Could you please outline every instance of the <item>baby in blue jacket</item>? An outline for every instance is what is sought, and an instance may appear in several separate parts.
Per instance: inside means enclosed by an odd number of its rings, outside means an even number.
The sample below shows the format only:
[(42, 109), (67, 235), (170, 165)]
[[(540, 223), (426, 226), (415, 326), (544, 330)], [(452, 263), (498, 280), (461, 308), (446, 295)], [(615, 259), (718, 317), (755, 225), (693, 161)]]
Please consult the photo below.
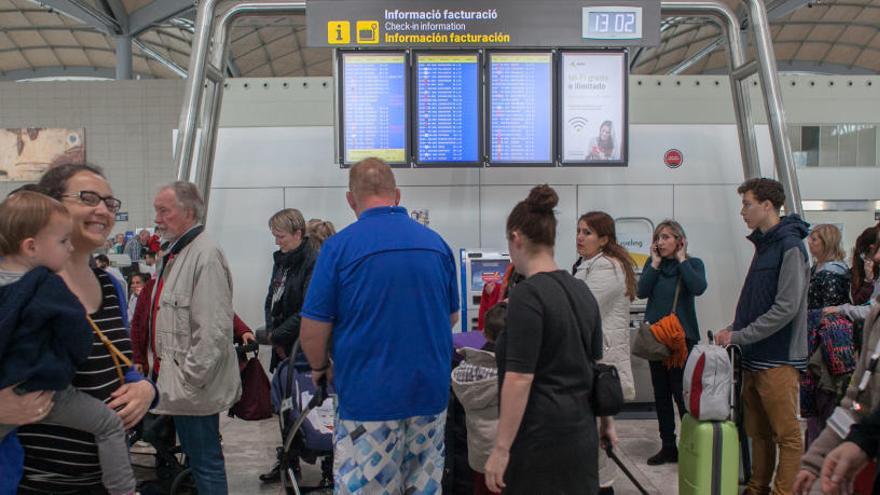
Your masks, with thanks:
[[(116, 413), (99, 400), (72, 387), (71, 383), (78, 367), (86, 362), (91, 351), (94, 337), (83, 306), (57, 274), (68, 260), (73, 249), (70, 240), (72, 225), (67, 209), (58, 201), (34, 191), (22, 191), (13, 194), (0, 204), (0, 333), (0, 389), (15, 385), (16, 392), (25, 393), (40, 390), (54, 390), (54, 407), (42, 421), (85, 431), (95, 436), (102, 472), (102, 482), (111, 495), (134, 493), (135, 485), (122, 421)], [(15, 436), (15, 426), (0, 424), (0, 459), (4, 482), (0, 484), (0, 495), (13, 494), (22, 470), (23, 454)]]

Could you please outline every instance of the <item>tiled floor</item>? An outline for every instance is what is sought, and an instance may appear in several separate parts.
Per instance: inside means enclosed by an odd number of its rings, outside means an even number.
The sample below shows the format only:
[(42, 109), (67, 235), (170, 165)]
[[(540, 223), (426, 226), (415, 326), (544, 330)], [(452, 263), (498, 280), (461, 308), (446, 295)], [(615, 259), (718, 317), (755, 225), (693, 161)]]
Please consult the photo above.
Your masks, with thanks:
[[(280, 484), (265, 485), (259, 481), (258, 475), (267, 470), (273, 461), (276, 445), (280, 442), (277, 421), (273, 419), (256, 422), (247, 422), (222, 416), (221, 423), (230, 494), (270, 493), (283, 494)], [(673, 494), (677, 492), (677, 470), (675, 464), (653, 467), (645, 465), (645, 459), (657, 451), (659, 444), (655, 420), (624, 420), (617, 423), (617, 430), (620, 441), (618, 455), (651, 494)], [(636, 495), (640, 492), (619, 472), (614, 493), (625, 495)], [(305, 484), (317, 484), (320, 478), (320, 471), (316, 466), (304, 465)], [(151, 459), (147, 456), (135, 456), (135, 464), (148, 464)], [(141, 470), (139, 476), (151, 476), (149, 471)]]
[[(230, 494), (236, 495), (255, 494), (284, 494), (280, 484), (262, 484), (257, 476), (265, 471), (272, 465), (276, 447), (280, 442), (277, 419), (271, 419), (255, 422), (248, 422), (221, 416), (221, 432), (223, 437)], [(678, 491), (677, 465), (648, 466), (644, 461), (660, 448), (656, 420), (617, 420), (616, 427), (620, 443), (616, 451), (621, 459), (650, 494), (667, 495), (676, 495)], [(638, 489), (619, 471), (614, 488), (617, 495), (639, 495)], [(317, 466), (303, 465), (304, 485), (317, 485), (320, 480), (320, 470)], [(145, 465), (152, 462), (153, 456), (133, 455), (134, 464)], [(152, 470), (136, 469), (136, 475), (141, 479), (149, 479), (153, 474)], [(819, 495), (818, 482), (812, 494)]]

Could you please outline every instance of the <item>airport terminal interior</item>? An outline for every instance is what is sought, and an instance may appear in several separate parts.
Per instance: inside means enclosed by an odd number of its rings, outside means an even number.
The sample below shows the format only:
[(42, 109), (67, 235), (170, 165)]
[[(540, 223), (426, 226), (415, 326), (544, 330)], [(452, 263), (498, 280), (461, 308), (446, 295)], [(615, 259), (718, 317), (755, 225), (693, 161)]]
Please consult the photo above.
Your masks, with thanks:
[[(44, 265), (58, 273), (88, 310), (95, 332), (91, 360), (107, 358), (106, 370), (84, 371), (85, 353), (59, 389), (109, 402), (116, 386), (87, 381), (103, 372), (148, 398), (119, 405), (139, 494), (248, 493), (484, 494), (502, 435), (526, 435), (499, 404), (510, 404), (530, 421), (544, 414), (502, 393), (496, 375), (522, 376), (496, 367), (492, 308), (533, 276), (515, 270), (537, 252), (525, 228), (511, 229), (512, 210), (544, 183), (554, 191), (549, 262), (587, 283), (603, 326), (605, 363), (616, 366), (622, 401), (614, 414), (616, 464), (591, 439), (590, 454), (561, 470), (584, 472), (590, 486), (542, 489), (509, 487), (504, 493), (734, 494), (773, 480), (780, 493), (845, 493), (805, 481), (812, 452), (820, 463), (870, 415), (873, 365), (866, 367), (880, 327), (880, 53), (880, 0), (0, 0), (0, 201), (46, 201), (66, 206), (73, 224), (69, 258), (99, 268), (78, 283), (71, 268), (51, 268), (26, 240), (13, 236), (19, 216), (0, 209), (0, 309), (25, 321), (29, 312), (12, 313), (19, 273)], [(346, 311), (363, 311), (364, 294), (337, 304), (339, 315), (318, 311), (326, 291), (350, 289), (336, 277), (364, 277), (342, 259), (359, 249), (417, 250), (393, 243), (398, 230), (367, 216), (355, 172), (392, 173), (408, 225), (420, 224), (443, 240), (453, 325), (434, 336), (454, 359), (426, 381), (428, 363), (384, 371), (449, 392), (438, 457), (391, 479), (391, 467), (356, 470), (364, 485), (351, 480), (356, 455), (339, 444), (349, 418), (360, 425), (440, 413), (356, 416), (344, 395), (374, 396), (376, 411), (408, 410), (422, 392), (356, 379), (362, 369), (344, 370), (338, 334)], [(50, 412), (14, 364), (19, 319), (0, 319), (0, 435), (0, 495), (19, 493), (136, 493), (114, 484), (90, 433), (32, 423)], [(382, 363), (400, 363), (430, 330), (392, 333), (376, 327), (363, 376)], [(414, 281), (370, 297), (383, 315), (430, 306), (425, 286)], [(492, 406), (473, 411), (456, 378), (475, 367), (492, 387)], [(781, 254), (769, 261), (776, 223), (797, 231), (798, 269)], [(610, 301), (590, 277), (597, 257), (609, 258), (620, 290)], [(193, 455), (192, 438), (220, 437), (227, 487), (209, 467), (210, 447)], [(841, 482), (857, 493), (880, 493), (873, 461)], [(792, 369), (784, 385), (760, 395), (757, 377)], [(93, 449), (84, 465), (66, 461), (63, 441)], [(313, 255), (307, 273), (284, 264), (307, 243)], [(50, 187), (47, 179), (65, 170), (85, 170), (91, 182), (73, 188), (79, 172)], [(180, 276), (194, 249), (219, 258)], [(676, 314), (676, 336), (663, 340), (657, 319)], [(311, 382), (332, 366), (339, 383), (328, 390)], [(560, 356), (542, 354), (531, 369), (536, 393), (542, 368)], [(377, 223), (380, 234), (347, 235), (366, 219)], [(487, 369), (474, 365), (465, 349), (493, 357)], [(207, 267), (224, 270), (204, 288), (197, 281)], [(127, 423), (128, 405), (149, 415), (146, 422)], [(769, 296), (762, 310), (746, 318), (746, 306)], [(77, 208), (92, 208), (80, 233)], [(782, 414), (775, 392), (793, 399)], [(510, 351), (516, 332), (497, 341)], [(669, 283), (661, 298), (656, 277)], [(217, 325), (220, 337), (203, 335)]]

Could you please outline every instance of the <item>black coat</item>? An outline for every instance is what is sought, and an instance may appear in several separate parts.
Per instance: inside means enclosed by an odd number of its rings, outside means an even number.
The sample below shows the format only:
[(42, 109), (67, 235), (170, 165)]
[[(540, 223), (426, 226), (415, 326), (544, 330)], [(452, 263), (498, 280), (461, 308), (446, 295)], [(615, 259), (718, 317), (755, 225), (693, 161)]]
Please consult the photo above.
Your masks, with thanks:
[(0, 389), (21, 382), (20, 388), (25, 391), (46, 390), (61, 390), (69, 386), (78, 367), (84, 364), (92, 350), (93, 336), (83, 306), (61, 278), (44, 267), (38, 267), (28, 272), (18, 281), (0, 288)]
[[(284, 254), (279, 250), (274, 253), (274, 263), (265, 304), (266, 326), (267, 333), (272, 344), (283, 346), (286, 354), (290, 355), (293, 345), (299, 337), (301, 320), (301, 312), (307, 289), (317, 257), (317, 253), (311, 245), (308, 238), (304, 238), (302, 244), (295, 250)], [(273, 307), (272, 301), (275, 283), (283, 279), (283, 294)], [(279, 359), (273, 351), (270, 371), (274, 369)]]

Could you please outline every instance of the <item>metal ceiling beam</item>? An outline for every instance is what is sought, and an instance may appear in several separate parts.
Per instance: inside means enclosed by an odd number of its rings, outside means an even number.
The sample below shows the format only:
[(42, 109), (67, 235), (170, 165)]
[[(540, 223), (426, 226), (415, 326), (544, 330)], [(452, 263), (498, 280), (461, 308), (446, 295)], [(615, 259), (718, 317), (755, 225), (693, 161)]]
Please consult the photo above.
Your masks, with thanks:
[(121, 26), (116, 20), (106, 14), (95, 9), (81, 0), (31, 0), (32, 2), (51, 9), (76, 20), (106, 34), (117, 34), (121, 32)]
[[(880, 51), (880, 48), (854, 43), (838, 41), (836, 42), (820, 40), (809, 40), (805, 43), (811, 44), (832, 45), (845, 47), (856, 48), (861, 50)], [(774, 45), (802, 43), (802, 40), (783, 40), (781, 41), (774, 41)]]
[(768, 7), (767, 17), (770, 22), (780, 19), (787, 16), (803, 7), (807, 6), (813, 0), (784, 0)]
[(853, 67), (846, 65), (821, 63), (823, 62), (792, 60), (786, 61), (778, 61), (777, 64), (779, 72), (802, 72), (833, 75), (876, 75), (876, 71), (861, 67)]
[[(115, 50), (103, 47), (90, 47), (78, 45), (50, 45), (40, 45), (6, 48), (0, 49), (0, 53), (6, 53), (20, 51), (29, 51), (53, 49), (58, 50), (78, 50), (99, 52), (108, 53), (115, 53)], [(180, 55), (183, 56), (189, 56), (189, 53), (183, 52), (183, 51), (163, 46), (161, 48)], [(136, 46), (140, 47), (137, 43), (144, 44), (139, 40), (137, 40)]]
[[(808, 73), (818, 75), (876, 75), (876, 71), (861, 67), (851, 67), (847, 65), (823, 63), (814, 61), (804, 60), (778, 60), (777, 63), (779, 73)], [(702, 72), (703, 75), (722, 75), (727, 74), (727, 69), (723, 67), (719, 67)]]
[(145, 55), (161, 64), (173, 72), (180, 77), (184, 79), (187, 77), (187, 71), (173, 61), (164, 56), (138, 39), (133, 39), (132, 44), (135, 46)]
[[(115, 68), (79, 67), (40, 67), (33, 69), (20, 69), (8, 71), (0, 71), (0, 80), (5, 81), (15, 81), (27, 79), (50, 77), (93, 77), (111, 80), (115, 78)], [(146, 74), (137, 74), (136, 78), (149, 79), (153, 77)]]
[(874, 23), (854, 21), (821, 20), (820, 20), (813, 21), (787, 21), (776, 23), (773, 25), (784, 26), (815, 26), (819, 25), (845, 27), (859, 27), (871, 29), (876, 31), (880, 30), (880, 26)]
[(88, 32), (102, 34), (102, 33), (91, 27), (79, 26), (60, 26), (56, 25), (50, 26), (41, 26), (24, 26), (4, 27), (0, 26), (0, 32), (23, 32), (46, 31), (58, 31), (81, 32)]
[(136, 36), (154, 25), (165, 21), (171, 18), (182, 14), (195, 8), (193, 0), (154, 0), (143, 7), (131, 13), (129, 17), (129, 31), (132, 36)]
[(690, 57), (683, 60), (671, 70), (666, 73), (669, 75), (679, 75), (710, 54), (723, 45), (725, 42), (724, 37), (720, 36)]
[(121, 0), (100, 0), (108, 6), (113, 16), (120, 25), (123, 32), (128, 32), (129, 22), (129, 16), (127, 11)]

